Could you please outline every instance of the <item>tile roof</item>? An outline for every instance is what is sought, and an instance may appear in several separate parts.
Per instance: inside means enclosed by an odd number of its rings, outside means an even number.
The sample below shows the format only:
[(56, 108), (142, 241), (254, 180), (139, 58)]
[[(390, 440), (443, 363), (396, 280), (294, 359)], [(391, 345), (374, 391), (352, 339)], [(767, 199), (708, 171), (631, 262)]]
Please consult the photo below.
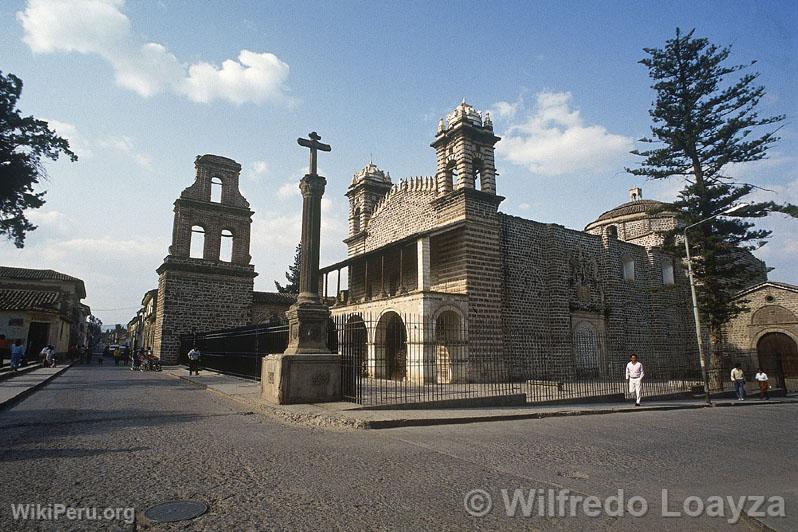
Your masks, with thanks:
[(52, 280), (57, 281), (72, 282), (77, 284), (79, 288), (79, 298), (86, 298), (85, 285), (81, 279), (49, 269), (34, 269), (0, 266), (0, 281), (5, 279), (22, 280)]
[(0, 288), (0, 310), (34, 310), (57, 311), (59, 310), (61, 295), (59, 291), (18, 289), (10, 288)]

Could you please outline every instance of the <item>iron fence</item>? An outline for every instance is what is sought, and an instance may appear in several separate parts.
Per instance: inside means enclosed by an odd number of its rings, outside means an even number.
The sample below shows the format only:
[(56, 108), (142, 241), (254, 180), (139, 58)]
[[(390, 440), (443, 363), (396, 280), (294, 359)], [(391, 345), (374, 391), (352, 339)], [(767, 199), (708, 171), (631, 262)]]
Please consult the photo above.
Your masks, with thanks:
[[(334, 320), (342, 362), (342, 387), (344, 399), (367, 406), (416, 405), (444, 405), (505, 404), (521, 402), (541, 404), (570, 402), (619, 401), (630, 398), (625, 372), (629, 354), (616, 346), (619, 340), (592, 330), (575, 331), (571, 339), (556, 344), (544, 335), (520, 333), (489, 336), (480, 323), (468, 327), (458, 314), (446, 311), (435, 319), (423, 320), (415, 316), (388, 312), (377, 316), (360, 313), (336, 316)], [(701, 392), (703, 382), (700, 370), (690, 353), (675, 351), (672, 344), (649, 344), (637, 353), (645, 367), (644, 393), (648, 398), (686, 396)]]
[(201, 353), (200, 366), (224, 373), (252, 379), (260, 379), (262, 358), (266, 355), (285, 352), (288, 342), (288, 326), (284, 324), (272, 325), (255, 325), (222, 330), (210, 331), (181, 335), (180, 364), (187, 364), (187, 353), (193, 347), (197, 347)]

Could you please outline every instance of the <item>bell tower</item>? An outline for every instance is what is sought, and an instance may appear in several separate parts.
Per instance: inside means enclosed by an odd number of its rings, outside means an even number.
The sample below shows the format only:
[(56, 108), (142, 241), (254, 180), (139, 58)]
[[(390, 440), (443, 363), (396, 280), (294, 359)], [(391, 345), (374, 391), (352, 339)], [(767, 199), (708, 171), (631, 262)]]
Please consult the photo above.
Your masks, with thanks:
[(436, 182), (438, 195), (444, 195), (460, 189), (474, 189), (490, 194), (496, 195), (496, 172), (494, 156), (495, 144), (501, 139), (494, 135), (492, 121), (489, 113), (481, 113), (463, 100), (447, 117), (445, 121), (440, 119), (435, 140), (431, 145), (436, 151)]
[(376, 205), (392, 188), (390, 174), (379, 169), (374, 163), (372, 161), (362, 169), (355, 173), (346, 194), (350, 201), (349, 218), (349, 225), (348, 238), (344, 241), (348, 246), (350, 256), (358, 252), (362, 252), (368, 223)]
[(242, 167), (232, 159), (215, 155), (206, 154), (195, 158), (195, 182), (183, 191), (174, 204), (174, 221), (171, 245), (162, 265), (157, 270), (159, 281), (153, 351), (166, 363), (177, 363), (180, 355), (180, 336), (197, 332), (246, 325), (250, 320), (253, 295), (254, 266), (250, 264), (250, 231), (252, 212), (249, 204), (239, 191), (239, 174)]

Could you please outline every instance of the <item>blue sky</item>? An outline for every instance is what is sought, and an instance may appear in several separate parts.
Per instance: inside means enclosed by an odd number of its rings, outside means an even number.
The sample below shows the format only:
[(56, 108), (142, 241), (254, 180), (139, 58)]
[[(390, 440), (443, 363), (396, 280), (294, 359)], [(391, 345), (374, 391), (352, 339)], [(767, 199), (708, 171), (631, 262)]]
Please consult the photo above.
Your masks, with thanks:
[[(49, 164), (48, 204), (31, 216), (41, 227), (30, 235), (24, 251), (2, 242), (3, 264), (56, 269), (85, 279), (89, 303), (105, 323), (125, 322), (133, 315), (144, 292), (158, 284), (155, 271), (166, 254), (171, 234), (173, 201), (193, 180), (193, 157), (207, 152), (231, 157), (243, 165), (241, 188), (255, 211), (251, 252), (257, 272), (256, 289), (271, 290), (290, 262), (299, 236), (300, 199), (296, 184), (308, 162), (294, 139), (316, 129), (334, 150), (320, 156), (320, 168), (329, 180), (324, 204), (322, 264), (344, 258), (347, 208), (344, 193), (353, 173), (371, 159), (395, 178), (434, 174), (434, 151), (429, 147), (438, 120), (464, 98), (477, 108), (492, 111), (496, 132), (505, 139), (498, 144), (498, 193), (506, 197), (501, 211), (579, 229), (606, 210), (626, 200), (628, 187), (642, 185), (645, 197), (670, 200), (681, 187), (679, 182), (646, 183), (624, 173), (623, 168), (636, 162), (628, 152), (649, 129), (648, 111), (654, 96), (644, 67), (638, 64), (644, 47), (661, 47), (677, 27), (692, 28), (715, 43), (732, 45), (734, 62), (755, 60), (768, 94), (761, 107), (763, 113), (789, 115), (769, 161), (734, 169), (739, 176), (773, 192), (757, 192), (759, 198), (798, 203), (796, 71), (796, 2), (248, 2), (202, 2), (74, 0), (70, 2), (7, 1), (0, 4), (0, 69), (24, 80), (22, 112), (46, 119), (71, 142), (81, 161)], [(775, 231), (770, 244), (756, 253), (774, 268), (771, 279), (798, 284), (798, 222), (777, 215), (760, 224)]]

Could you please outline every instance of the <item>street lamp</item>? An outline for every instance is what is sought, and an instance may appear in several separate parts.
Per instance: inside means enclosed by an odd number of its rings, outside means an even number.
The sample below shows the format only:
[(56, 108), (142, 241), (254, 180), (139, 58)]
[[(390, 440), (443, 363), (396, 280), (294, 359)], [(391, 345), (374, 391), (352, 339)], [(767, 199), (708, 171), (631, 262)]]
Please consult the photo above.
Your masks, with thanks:
[(706, 403), (711, 406), (711, 400), (702, 339), (700, 318), (693, 273), (687, 233), (688, 229), (699, 225), (720, 216), (734, 213), (750, 205), (745, 203), (733, 206), (722, 212), (694, 223), (685, 227), (683, 232), (688, 270), (688, 275), (690, 284), (695, 325), (697, 342), (699, 351), (699, 356), (703, 380)]

